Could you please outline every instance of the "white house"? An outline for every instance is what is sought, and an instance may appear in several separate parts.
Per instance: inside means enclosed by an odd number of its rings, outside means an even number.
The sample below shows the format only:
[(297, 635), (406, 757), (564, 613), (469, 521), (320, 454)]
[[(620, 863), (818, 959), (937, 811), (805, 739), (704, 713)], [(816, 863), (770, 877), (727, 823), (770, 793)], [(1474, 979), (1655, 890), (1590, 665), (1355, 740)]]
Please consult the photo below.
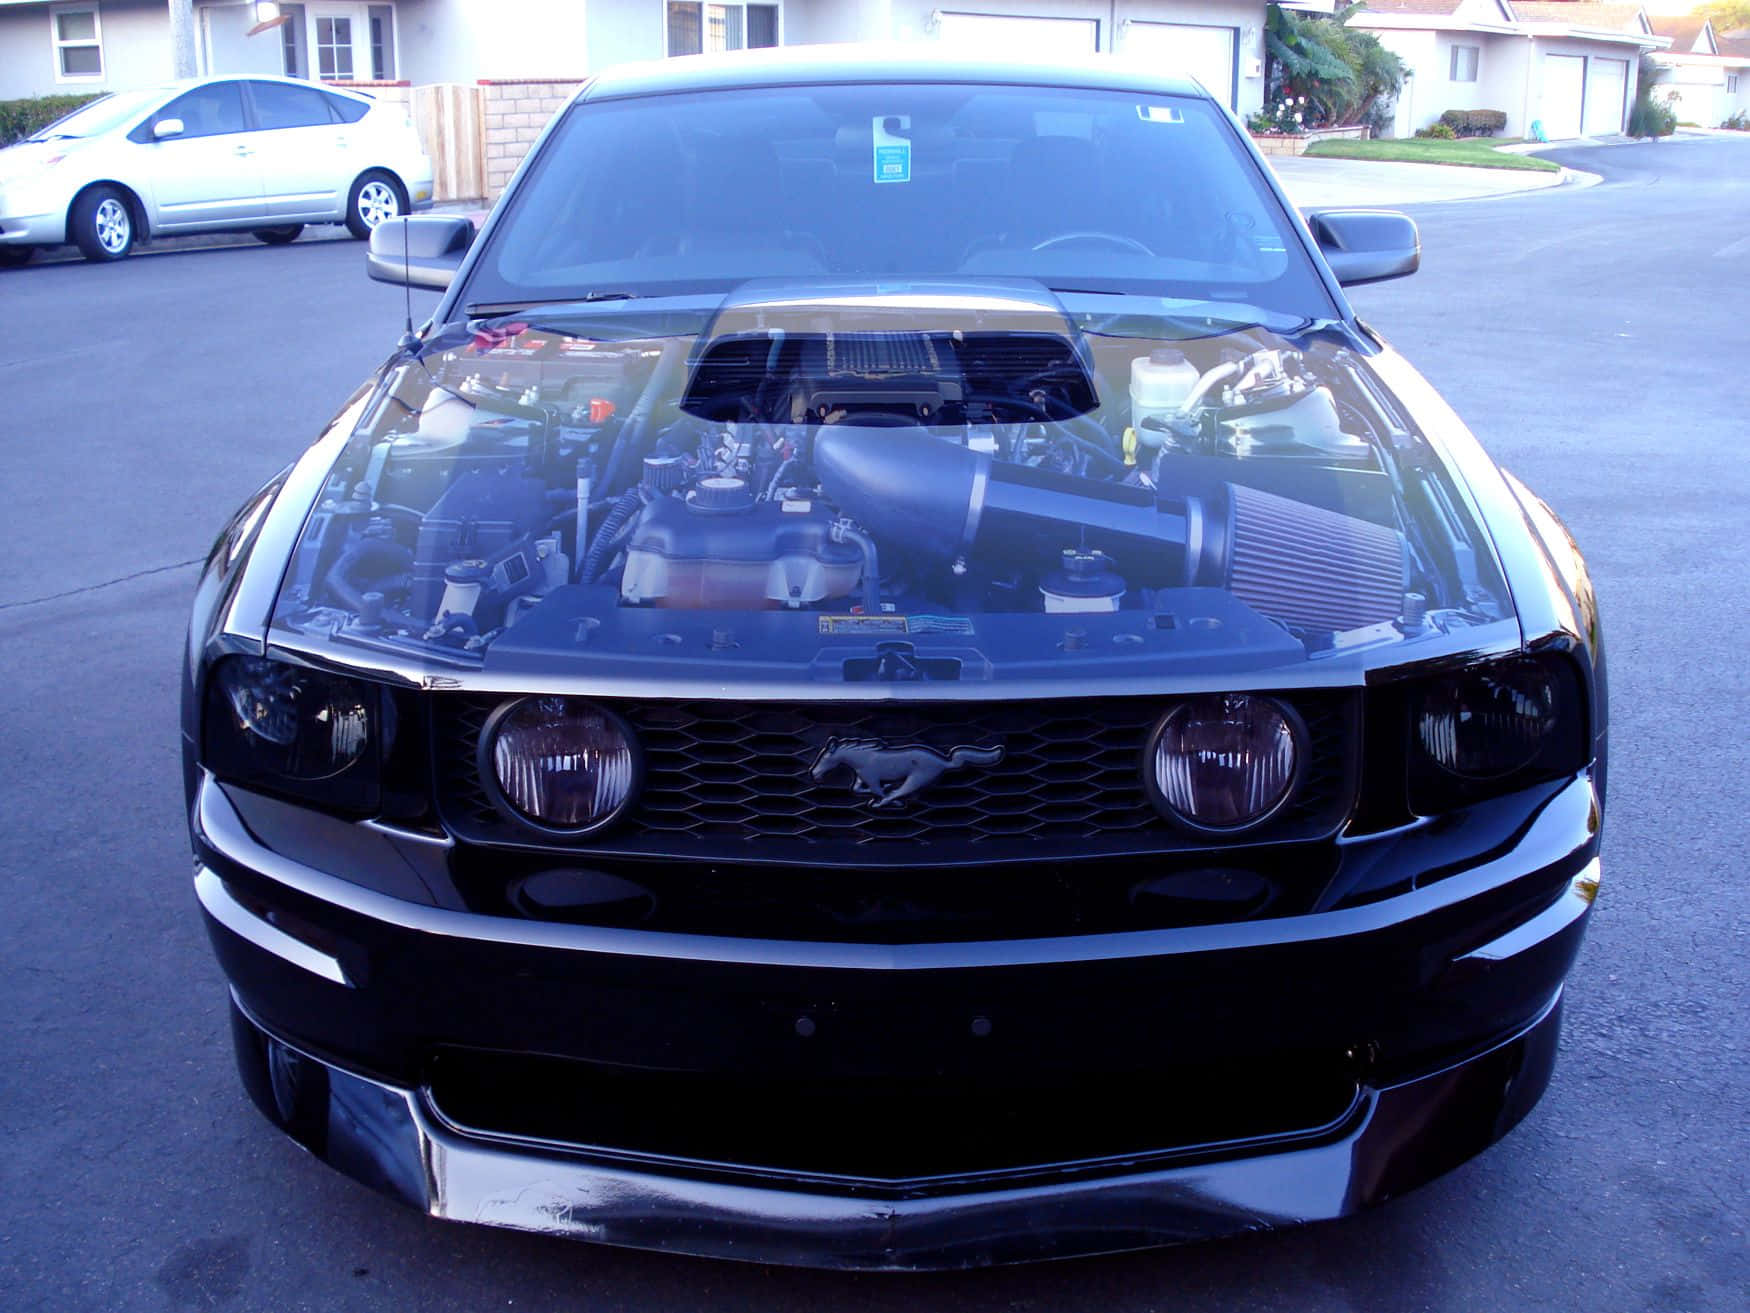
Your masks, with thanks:
[(1708, 127), (1715, 126), (1737, 114), (1750, 114), (1750, 38), (1720, 38), (1707, 19), (1689, 15), (1678, 17), (1654, 17), (1651, 21), (1655, 32), (1670, 39), (1670, 48), (1654, 56), (1663, 69), (1658, 95), (1672, 94), (1678, 120)]
[(1367, 9), (1350, 20), (1351, 26), (1372, 32), (1408, 64), (1411, 74), (1397, 101), (1395, 135), (1406, 136), (1437, 121), (1448, 109), (1493, 109), (1506, 114), (1505, 136), (1533, 136), (1535, 124), (1549, 140), (1622, 132), (1636, 91), (1639, 52), (1668, 46), (1670, 39), (1656, 34), (1639, 4), (1594, 3), (1589, 0), (1367, 0)]
[[(591, 70), (627, 60), (758, 46), (865, 40), (931, 40), (990, 51), (1047, 49), (1067, 55), (1115, 52), (1181, 68), (1201, 78), (1216, 96), (1242, 115), (1262, 106), (1266, 0), (740, 0), (402, 0), (356, 4), (343, 0), (194, 0), (196, 72), (273, 72), (337, 81), (473, 82), (482, 79), (578, 79)], [(106, 90), (156, 83), (173, 75), (168, 0), (0, 0), (0, 98)], [(1297, 0), (1296, 7), (1330, 12), (1333, 0)]]

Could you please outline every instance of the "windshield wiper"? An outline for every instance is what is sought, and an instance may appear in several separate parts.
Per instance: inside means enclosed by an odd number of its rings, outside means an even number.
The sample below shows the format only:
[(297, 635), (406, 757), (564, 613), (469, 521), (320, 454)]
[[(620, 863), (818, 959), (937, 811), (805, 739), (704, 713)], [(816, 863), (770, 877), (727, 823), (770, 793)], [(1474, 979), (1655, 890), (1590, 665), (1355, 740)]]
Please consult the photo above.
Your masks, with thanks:
[(621, 290), (594, 290), (581, 295), (492, 303), (477, 303), (466, 306), (464, 312), (469, 318), (486, 318), (515, 313), (534, 308), (545, 306), (630, 300), (638, 298), (638, 293)]

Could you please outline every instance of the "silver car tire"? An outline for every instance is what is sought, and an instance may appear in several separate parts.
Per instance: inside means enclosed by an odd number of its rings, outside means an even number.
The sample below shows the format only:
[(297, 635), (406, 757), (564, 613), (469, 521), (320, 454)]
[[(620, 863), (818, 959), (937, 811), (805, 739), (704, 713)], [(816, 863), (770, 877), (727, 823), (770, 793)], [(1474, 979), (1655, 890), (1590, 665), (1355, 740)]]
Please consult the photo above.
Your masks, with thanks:
[(351, 188), (347, 205), (346, 226), (355, 238), (366, 239), (383, 221), (404, 215), (409, 211), (406, 194), (400, 183), (388, 172), (373, 170), (360, 175)]
[(73, 204), (69, 217), (69, 236), (87, 260), (102, 262), (123, 259), (130, 253), (135, 241), (135, 228), (133, 214), (126, 197), (116, 188), (98, 187), (84, 193)]

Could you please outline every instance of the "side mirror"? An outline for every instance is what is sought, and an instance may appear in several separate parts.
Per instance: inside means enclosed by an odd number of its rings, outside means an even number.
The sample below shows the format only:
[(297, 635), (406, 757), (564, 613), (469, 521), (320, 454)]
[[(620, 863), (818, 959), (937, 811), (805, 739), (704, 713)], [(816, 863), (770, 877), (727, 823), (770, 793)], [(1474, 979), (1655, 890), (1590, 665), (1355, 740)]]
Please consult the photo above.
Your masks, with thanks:
[(1306, 221), (1324, 257), (1339, 283), (1346, 286), (1392, 279), (1414, 273), (1419, 268), (1419, 233), (1413, 220), (1400, 212), (1377, 210), (1316, 210), (1306, 213)]
[(152, 128), (152, 135), (155, 140), (160, 140), (180, 136), (185, 132), (185, 122), (179, 118), (163, 118), (155, 121)]
[(470, 218), (454, 215), (428, 215), (386, 220), (372, 231), (366, 261), (369, 278), (391, 284), (438, 291), (448, 288), (476, 233)]

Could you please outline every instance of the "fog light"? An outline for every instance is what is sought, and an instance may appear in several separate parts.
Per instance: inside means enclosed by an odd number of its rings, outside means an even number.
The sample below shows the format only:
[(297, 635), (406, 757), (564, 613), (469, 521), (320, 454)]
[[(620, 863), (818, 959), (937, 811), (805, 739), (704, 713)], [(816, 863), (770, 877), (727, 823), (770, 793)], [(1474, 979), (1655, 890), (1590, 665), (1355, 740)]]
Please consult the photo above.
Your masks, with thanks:
[(1247, 693), (1196, 696), (1174, 705), (1157, 727), (1148, 754), (1147, 779), (1158, 805), (1174, 821), (1193, 830), (1221, 833), (1238, 832), (1261, 824), (1277, 812), (1292, 795), (1300, 767), (1302, 730), (1292, 712), (1276, 700)]
[(525, 823), (559, 834), (580, 835), (605, 826), (619, 815), (634, 795), (639, 761), (632, 734), (617, 715), (579, 698), (534, 697), (511, 704), (489, 722), (482, 739), (481, 777), (495, 787), (495, 801)]

